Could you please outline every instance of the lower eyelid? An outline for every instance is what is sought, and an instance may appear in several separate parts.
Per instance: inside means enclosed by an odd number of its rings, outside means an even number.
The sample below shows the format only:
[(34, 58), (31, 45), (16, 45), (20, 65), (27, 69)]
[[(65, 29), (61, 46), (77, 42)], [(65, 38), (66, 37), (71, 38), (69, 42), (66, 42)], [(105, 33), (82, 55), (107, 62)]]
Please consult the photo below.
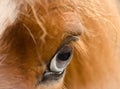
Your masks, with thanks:
[(45, 72), (43, 75), (43, 77), (41, 81), (41, 83), (48, 81), (57, 80), (58, 80), (62, 77), (64, 72), (60, 73), (50, 72)]

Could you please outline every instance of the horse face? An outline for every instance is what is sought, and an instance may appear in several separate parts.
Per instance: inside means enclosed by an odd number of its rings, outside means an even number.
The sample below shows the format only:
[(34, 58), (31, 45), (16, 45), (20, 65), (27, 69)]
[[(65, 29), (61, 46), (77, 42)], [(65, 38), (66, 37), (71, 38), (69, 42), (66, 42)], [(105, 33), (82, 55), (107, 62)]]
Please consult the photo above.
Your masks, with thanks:
[[(70, 62), (73, 56), (74, 50), (74, 46), (71, 44), (79, 40), (80, 33), (82, 33), (82, 29), (79, 17), (80, 16), (75, 14), (71, 11), (67, 11), (69, 12), (64, 11), (63, 7), (59, 8), (57, 4), (53, 7), (54, 4), (42, 1), (38, 2), (37, 0), (34, 2), (30, 1), (30, 2), (25, 1), (5, 0), (6, 1), (1, 1), (1, 7), (3, 4), (3, 9), (9, 9), (9, 7), (14, 7), (7, 11), (4, 11), (3, 16), (5, 18), (1, 18), (3, 26), (1, 26), (1, 37), (0, 41), (1, 48), (0, 53), (1, 57), (0, 72), (0, 76), (1, 80), (0, 84), (0, 88), (5, 89), (11, 88), (12, 89), (60, 89), (64, 87), (63, 84), (64, 77), (66, 70), (66, 69)], [(49, 7), (45, 6), (45, 5), (49, 4)], [(10, 16), (9, 17), (9, 13), (11, 12)]]
[[(120, 33), (118, 29), (119, 25), (119, 16), (115, 6), (113, 4), (114, 1), (104, 0), (52, 0), (4, 0), (0, 2), (0, 54), (0, 89), (62, 89), (66, 88), (71, 89), (115, 89), (119, 89), (119, 64), (118, 55), (116, 49), (119, 46), (115, 46), (119, 43), (119, 33)], [(116, 31), (118, 39), (116, 41)]]

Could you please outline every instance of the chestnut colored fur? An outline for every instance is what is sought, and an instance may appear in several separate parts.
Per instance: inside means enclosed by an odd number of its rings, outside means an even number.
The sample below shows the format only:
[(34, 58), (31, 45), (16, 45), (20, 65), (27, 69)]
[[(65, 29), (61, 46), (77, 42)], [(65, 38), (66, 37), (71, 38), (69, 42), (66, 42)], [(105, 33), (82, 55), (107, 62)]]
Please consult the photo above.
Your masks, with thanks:
[[(119, 11), (117, 8), (115, 0), (1, 0), (0, 3), (0, 89), (120, 89), (120, 61), (119, 57), (120, 51), (120, 22)], [(44, 71), (45, 71), (47, 65), (62, 43), (67, 36), (72, 34), (79, 36), (79, 40), (70, 44), (75, 48), (73, 57), (72, 61), (68, 67), (65, 74), (64, 78), (57, 81), (52, 82), (48, 82), (45, 84), (38, 84), (38, 80), (40, 80)]]

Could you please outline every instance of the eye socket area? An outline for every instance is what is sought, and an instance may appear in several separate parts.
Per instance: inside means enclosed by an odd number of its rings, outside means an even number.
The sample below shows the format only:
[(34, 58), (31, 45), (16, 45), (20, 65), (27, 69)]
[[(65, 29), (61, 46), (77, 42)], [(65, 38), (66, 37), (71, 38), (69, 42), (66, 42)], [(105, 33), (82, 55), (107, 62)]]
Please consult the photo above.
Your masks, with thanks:
[(64, 42), (52, 58), (47, 65), (46, 69), (42, 76), (42, 77), (38, 83), (36, 84), (43, 84), (45, 83), (46, 85), (46, 82), (58, 81), (62, 79), (64, 75), (64, 72), (69, 64), (72, 58), (74, 49), (73, 44), (72, 46), (71, 42), (77, 42), (75, 41), (79, 40), (78, 36), (68, 36), (64, 41)]
[(41, 83), (45, 83), (46, 81), (59, 80), (61, 78), (62, 78), (63, 75), (65, 70), (69, 64), (72, 58), (73, 52), (73, 47), (71, 45), (65, 44), (67, 45), (64, 45), (59, 49), (50, 62), (48, 66), (48, 70), (45, 71), (41, 80)]
[(52, 59), (50, 63), (50, 70), (54, 72), (62, 73), (66, 68), (70, 62), (72, 58), (73, 52), (73, 47), (70, 45), (64, 45), (56, 54)]

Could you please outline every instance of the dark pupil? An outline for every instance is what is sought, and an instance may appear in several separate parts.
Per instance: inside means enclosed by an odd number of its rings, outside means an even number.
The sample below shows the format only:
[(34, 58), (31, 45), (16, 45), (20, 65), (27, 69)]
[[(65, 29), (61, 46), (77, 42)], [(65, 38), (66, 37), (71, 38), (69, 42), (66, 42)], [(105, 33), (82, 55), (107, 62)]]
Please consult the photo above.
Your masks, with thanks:
[(67, 53), (63, 52), (61, 53), (59, 53), (57, 57), (59, 59), (57, 60), (65, 61), (69, 59), (71, 55), (71, 52), (65, 52)]

